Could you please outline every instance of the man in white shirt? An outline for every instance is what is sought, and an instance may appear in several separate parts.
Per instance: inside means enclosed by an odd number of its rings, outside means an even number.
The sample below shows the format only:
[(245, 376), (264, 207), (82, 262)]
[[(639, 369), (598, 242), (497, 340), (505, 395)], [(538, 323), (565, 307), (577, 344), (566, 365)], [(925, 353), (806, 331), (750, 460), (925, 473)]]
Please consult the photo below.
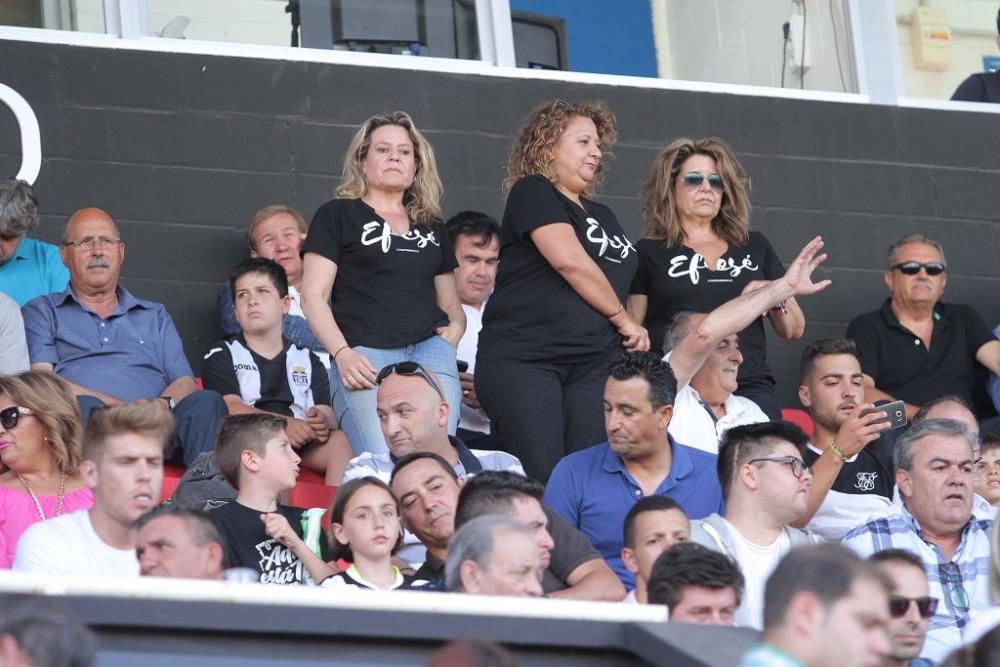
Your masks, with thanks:
[(804, 246), (784, 275), (721, 305), (708, 314), (681, 312), (676, 315), (666, 333), (664, 343), (665, 360), (670, 364), (677, 381), (678, 388), (668, 429), (669, 434), (679, 443), (714, 454), (718, 453), (718, 443), (725, 431), (734, 426), (770, 421), (767, 416), (752, 400), (733, 395), (738, 386), (737, 375), (743, 359), (739, 350), (738, 333), (767, 311), (784, 303), (788, 298), (816, 293), (826, 288), (831, 281), (812, 282), (813, 270), (827, 258), (821, 251), (824, 243), (817, 237)]
[[(734, 426), (769, 421), (768, 417), (753, 400), (733, 394), (738, 385), (737, 375), (743, 360), (739, 347), (738, 333), (730, 333), (703, 349), (706, 353), (700, 365), (685, 383), (678, 374), (678, 391), (674, 404), (674, 415), (668, 431), (679, 442), (713, 454), (717, 453), (719, 439), (725, 431)], [(696, 364), (696, 360), (683, 366), (680, 357), (683, 348), (675, 350), (682, 340), (707, 317), (703, 314), (684, 311), (677, 314), (667, 331), (664, 343), (665, 358), (677, 374)]]
[(499, 257), (500, 226), (491, 216), (475, 211), (461, 211), (449, 219), (446, 224), (448, 232), (458, 265), (454, 272), (458, 294), (466, 317), (466, 330), (458, 345), (456, 359), (469, 365), (465, 370), (459, 369), (463, 392), (458, 435), (464, 441), (470, 444), (475, 442), (477, 447), (488, 449), (498, 449), (498, 439), (492, 435), (490, 422), (484, 411), (479, 407), (474, 385), (474, 375), (479, 333), (482, 327), (482, 315), (486, 302), (493, 290), (497, 272)]
[(153, 403), (112, 406), (93, 411), (83, 436), (83, 458), (81, 474), (94, 493), (94, 507), (33, 524), (21, 537), (17, 546), (13, 567), (15, 571), (86, 576), (139, 576), (140, 567), (135, 552), (134, 522), (159, 502), (163, 473), (163, 451), (174, 428), (174, 419), (170, 413)]
[(719, 452), (718, 471), (725, 501), (725, 517), (714, 514), (691, 524), (691, 540), (728, 556), (738, 563), (746, 580), (746, 590), (736, 615), (736, 624), (761, 629), (763, 620), (764, 587), (768, 577), (785, 554), (794, 547), (820, 542), (817, 536), (790, 526), (806, 509), (812, 474), (802, 459), (808, 439), (800, 429), (786, 422), (768, 422), (731, 428), (723, 437)]

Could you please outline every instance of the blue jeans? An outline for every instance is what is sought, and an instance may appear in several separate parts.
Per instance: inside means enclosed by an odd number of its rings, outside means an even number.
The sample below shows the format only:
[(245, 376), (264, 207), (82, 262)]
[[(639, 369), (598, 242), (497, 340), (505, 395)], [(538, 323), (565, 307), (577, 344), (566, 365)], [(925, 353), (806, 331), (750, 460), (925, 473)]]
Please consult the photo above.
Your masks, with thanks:
[[(213, 451), (219, 425), (223, 418), (228, 415), (228, 409), (221, 395), (215, 391), (206, 390), (193, 392), (178, 402), (173, 412), (176, 424), (174, 431), (164, 451), (165, 459), (169, 461), (176, 459), (180, 453), (185, 466), (189, 466), (201, 453)], [(82, 414), (83, 425), (87, 423), (92, 410), (105, 405), (101, 400), (89, 395), (81, 395), (76, 398)]]
[[(414, 361), (435, 374), (440, 382), (449, 406), (449, 433), (453, 435), (456, 431), (462, 397), (456, 362), (456, 348), (440, 336), (435, 335), (420, 342), (403, 347), (383, 349), (358, 346), (351, 348), (367, 358), (376, 369), (402, 361)], [(376, 408), (377, 389), (349, 389), (342, 384), (334, 361), (330, 370), (333, 406), (340, 427), (348, 438), (356, 456), (365, 452), (381, 453), (387, 450)]]

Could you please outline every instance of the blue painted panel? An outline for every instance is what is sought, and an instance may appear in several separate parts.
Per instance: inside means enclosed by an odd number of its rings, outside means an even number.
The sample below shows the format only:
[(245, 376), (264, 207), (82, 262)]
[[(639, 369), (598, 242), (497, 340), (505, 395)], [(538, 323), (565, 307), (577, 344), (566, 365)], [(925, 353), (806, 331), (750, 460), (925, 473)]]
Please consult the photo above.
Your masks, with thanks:
[(566, 21), (567, 50), (570, 70), (576, 71), (656, 77), (657, 69), (649, 0), (618, 0), (611, 2), (600, 0), (510, 0), (511, 9), (562, 18)]

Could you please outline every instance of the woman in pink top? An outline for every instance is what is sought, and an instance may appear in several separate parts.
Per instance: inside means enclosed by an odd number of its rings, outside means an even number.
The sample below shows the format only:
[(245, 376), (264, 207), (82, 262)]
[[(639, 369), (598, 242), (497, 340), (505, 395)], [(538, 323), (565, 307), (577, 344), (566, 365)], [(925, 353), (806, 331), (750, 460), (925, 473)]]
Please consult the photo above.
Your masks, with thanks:
[(30, 371), (16, 375), (0, 376), (0, 461), (6, 469), (0, 475), (0, 568), (10, 568), (17, 542), (23, 532), (33, 523), (90, 507), (93, 503), (93, 494), (80, 477), (81, 449), (81, 416), (75, 397), (67, 384), (53, 373)]

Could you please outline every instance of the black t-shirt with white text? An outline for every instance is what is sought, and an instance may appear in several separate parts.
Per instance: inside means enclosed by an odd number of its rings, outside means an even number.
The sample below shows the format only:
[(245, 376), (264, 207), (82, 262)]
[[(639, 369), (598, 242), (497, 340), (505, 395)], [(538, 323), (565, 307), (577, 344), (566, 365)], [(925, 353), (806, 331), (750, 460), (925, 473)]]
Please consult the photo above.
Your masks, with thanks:
[(383, 349), (406, 346), (426, 339), (435, 334), (435, 328), (448, 324), (448, 317), (437, 305), (434, 280), (437, 275), (449, 273), (458, 266), (444, 225), (438, 221), (425, 226), (411, 223), (408, 233), (401, 235), (393, 233), (389, 224), (361, 199), (334, 199), (321, 206), (313, 218), (302, 253), (316, 253), (337, 264), (337, 273), (332, 292), (332, 309), (337, 322), (348, 343)]
[[(715, 271), (708, 269), (702, 256), (686, 246), (667, 246), (660, 239), (642, 239), (638, 241), (639, 268), (630, 293), (647, 295), (646, 325), (649, 331), (651, 350), (662, 350), (666, 328), (678, 312), (688, 311), (706, 313), (739, 296), (748, 283), (758, 280), (774, 280), (784, 275), (784, 267), (768, 240), (759, 232), (751, 231), (746, 246), (730, 245), (720, 259)], [(766, 340), (762, 316), (739, 333), (739, 341), (744, 361), (739, 370), (740, 380), (772, 376), (766, 361)]]
[[(259, 572), (260, 583), (295, 584), (314, 583), (300, 559), (290, 549), (267, 535), (261, 516), (262, 512), (233, 501), (210, 511), (209, 515), (222, 535), (226, 545), (226, 567), (245, 567)], [(278, 505), (277, 512), (286, 518), (297, 535), (302, 536), (301, 517), (304, 509)], [(326, 540), (320, 538), (321, 558), (326, 561), (331, 560)]]
[[(892, 454), (893, 438), (888, 438), (884, 435), (865, 446), (852, 460), (844, 463), (831, 487), (831, 491), (849, 495), (877, 495), (892, 500), (895, 486), (895, 478)], [(808, 446), (803, 453), (803, 459), (807, 466), (812, 466), (821, 455), (813, 446)]]
[[(286, 340), (282, 351), (272, 359), (266, 359), (248, 346), (243, 335), (233, 337), (250, 353), (260, 377), (260, 397), (254, 404), (254, 408), (286, 416), (294, 416), (290, 407), (295, 401), (288, 381), (286, 358), (290, 343)], [(222, 396), (233, 395), (242, 396), (236, 369), (229, 347), (221, 342), (207, 352), (202, 368), (202, 378), (205, 389), (219, 392)], [(330, 406), (329, 376), (323, 364), (315, 354), (310, 353), (311, 368), (310, 386), (314, 404)]]
[(628, 289), (637, 268), (636, 249), (625, 234), (612, 211), (600, 203), (582, 197), (583, 209), (561, 193), (543, 176), (533, 175), (521, 179), (512, 188), (508, 197), (502, 223), (500, 259), (495, 289), (486, 306), (479, 338), (478, 358), (497, 360), (552, 360), (570, 362), (599, 355), (618, 341), (618, 335), (606, 316), (590, 306), (549, 263), (531, 240), (531, 232), (551, 223), (569, 223), (582, 247), (603, 272), (622, 303), (627, 299)]

